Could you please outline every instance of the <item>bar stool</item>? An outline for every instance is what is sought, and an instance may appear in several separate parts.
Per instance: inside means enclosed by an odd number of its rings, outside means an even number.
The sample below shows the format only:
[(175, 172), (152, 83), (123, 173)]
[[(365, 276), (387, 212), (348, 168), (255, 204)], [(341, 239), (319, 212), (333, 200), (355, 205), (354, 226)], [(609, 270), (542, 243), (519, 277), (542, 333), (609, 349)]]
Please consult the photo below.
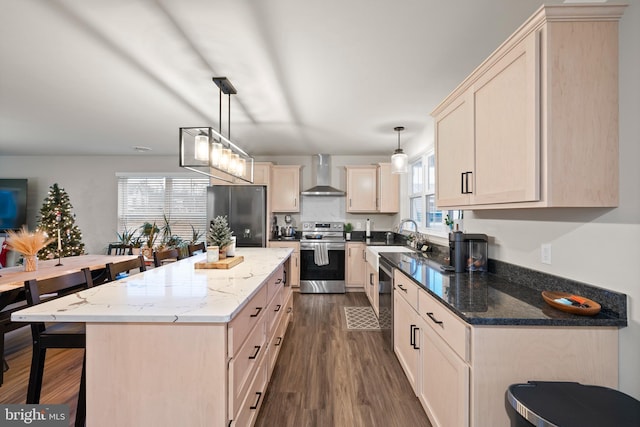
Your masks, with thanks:
[[(55, 323), (48, 325), (43, 322), (31, 322), (33, 349), (26, 404), (39, 404), (45, 364), (46, 350), (50, 348), (79, 348), (84, 349), (86, 345), (86, 339), (84, 323)], [(90, 270), (86, 268), (81, 271), (47, 279), (39, 280), (30, 280), (25, 282), (25, 292), (28, 305), (33, 306), (45, 301), (64, 296), (93, 286)], [(86, 415), (86, 403), (85, 356), (83, 362), (80, 386), (78, 397), (75, 426), (84, 426)], [(51, 295), (45, 299), (41, 300), (42, 295)]]
[(109, 282), (119, 279), (119, 275), (124, 273), (128, 274), (132, 270), (139, 270), (140, 273), (146, 271), (146, 267), (143, 255), (141, 255), (136, 258), (129, 260), (113, 263), (108, 263), (106, 266), (106, 274), (107, 276), (106, 281)]

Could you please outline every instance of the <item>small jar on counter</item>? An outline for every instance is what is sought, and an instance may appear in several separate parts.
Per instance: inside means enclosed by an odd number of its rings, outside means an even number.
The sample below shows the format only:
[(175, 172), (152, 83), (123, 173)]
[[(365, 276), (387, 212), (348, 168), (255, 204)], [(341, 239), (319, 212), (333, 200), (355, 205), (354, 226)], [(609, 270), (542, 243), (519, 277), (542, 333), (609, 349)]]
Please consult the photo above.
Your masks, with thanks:
[(206, 261), (207, 263), (211, 263), (219, 261), (219, 247), (217, 246), (208, 246), (206, 252)]

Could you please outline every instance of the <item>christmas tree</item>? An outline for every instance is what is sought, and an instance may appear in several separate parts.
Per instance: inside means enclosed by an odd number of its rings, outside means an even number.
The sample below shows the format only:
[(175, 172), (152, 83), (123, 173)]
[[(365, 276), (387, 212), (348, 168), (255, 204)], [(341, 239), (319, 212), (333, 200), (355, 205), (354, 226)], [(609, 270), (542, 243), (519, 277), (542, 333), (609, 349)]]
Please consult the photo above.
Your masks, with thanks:
[(218, 246), (221, 251), (232, 242), (232, 235), (233, 233), (228, 226), (228, 224), (226, 216), (218, 216), (210, 221), (210, 225), (208, 235), (207, 235), (209, 243), (213, 245)]
[(80, 255), (84, 253), (84, 245), (81, 240), (82, 234), (75, 222), (75, 215), (71, 211), (72, 207), (67, 193), (55, 183), (50, 188), (48, 194), (40, 211), (40, 217), (38, 227), (55, 240), (38, 252), (39, 259), (55, 258), (59, 256), (58, 248), (62, 257)]

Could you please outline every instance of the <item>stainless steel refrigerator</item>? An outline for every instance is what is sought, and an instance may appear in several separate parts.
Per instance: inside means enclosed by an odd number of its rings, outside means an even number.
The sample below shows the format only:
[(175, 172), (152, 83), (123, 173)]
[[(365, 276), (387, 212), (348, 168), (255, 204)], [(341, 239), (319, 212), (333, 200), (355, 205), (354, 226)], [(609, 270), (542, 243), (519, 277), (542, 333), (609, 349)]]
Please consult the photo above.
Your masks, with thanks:
[(217, 216), (226, 216), (230, 227), (236, 237), (236, 247), (266, 247), (267, 238), (266, 227), (266, 187), (251, 185), (216, 185), (207, 187), (207, 230), (212, 219)]

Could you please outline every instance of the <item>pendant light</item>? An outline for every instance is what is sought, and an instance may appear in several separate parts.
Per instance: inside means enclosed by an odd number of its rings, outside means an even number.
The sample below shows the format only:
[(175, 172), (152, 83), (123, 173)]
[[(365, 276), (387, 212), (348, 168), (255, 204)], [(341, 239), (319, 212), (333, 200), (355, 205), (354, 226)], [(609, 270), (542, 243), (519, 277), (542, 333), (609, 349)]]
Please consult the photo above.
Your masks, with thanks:
[[(234, 183), (238, 180), (253, 183), (254, 159), (230, 140), (230, 119), (231, 95), (238, 93), (226, 77), (214, 77), (213, 81), (219, 89), (219, 130), (217, 131), (210, 127), (186, 127), (180, 128), (179, 145), (180, 166), (189, 170), (206, 175), (213, 178), (227, 182)], [(226, 138), (222, 134), (222, 99), (224, 94), (228, 97), (228, 134)]]
[(394, 152), (391, 158), (392, 169), (392, 173), (397, 174), (403, 174), (408, 172), (408, 157), (403, 151), (400, 147), (400, 132), (406, 129), (402, 126), (397, 126), (399, 127), (394, 127), (394, 131), (398, 132), (398, 148)]

